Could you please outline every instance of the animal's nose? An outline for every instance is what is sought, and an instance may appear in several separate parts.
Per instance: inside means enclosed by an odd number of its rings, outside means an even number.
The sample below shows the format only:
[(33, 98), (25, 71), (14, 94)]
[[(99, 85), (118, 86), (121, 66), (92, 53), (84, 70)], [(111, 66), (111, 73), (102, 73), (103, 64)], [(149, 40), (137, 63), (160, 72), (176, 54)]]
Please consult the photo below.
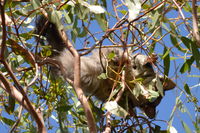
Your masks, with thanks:
[(148, 62), (144, 64), (144, 67), (151, 68), (152, 68), (152, 64), (149, 62)]

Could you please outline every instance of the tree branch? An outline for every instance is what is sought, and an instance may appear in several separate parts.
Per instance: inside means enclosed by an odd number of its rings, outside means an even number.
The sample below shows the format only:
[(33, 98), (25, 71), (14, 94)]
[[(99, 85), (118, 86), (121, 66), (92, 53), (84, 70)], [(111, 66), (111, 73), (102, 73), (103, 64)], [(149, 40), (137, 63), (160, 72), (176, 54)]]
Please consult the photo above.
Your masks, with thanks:
[(14, 87), (10, 84), (8, 80), (4, 77), (4, 76), (0, 71), (0, 78), (2, 82), (3, 82), (7, 92), (13, 97), (22, 105), (23, 105), (26, 110), (27, 108), (27, 110), (33, 117), (34, 118), (35, 118), (38, 128), (38, 132), (42, 133), (46, 133), (46, 129), (44, 123), (41, 119), (37, 112), (36, 112), (35, 108), (31, 103), (23, 88), (21, 86), (14, 74), (9, 66), (6, 61), (2, 61), (6, 69), (13, 80), (15, 84), (20, 91), (20, 92)]
[[(121, 81), (122, 83), (122, 87), (118, 94), (117, 95), (117, 96), (114, 101), (119, 102), (119, 101), (121, 98), (125, 90), (125, 71), (122, 72), (122, 77)], [(111, 116), (111, 112), (107, 112), (106, 115), (106, 127), (104, 132), (102, 133), (111, 133), (111, 118), (110, 120)]]
[(192, 0), (192, 13), (193, 27), (193, 36), (196, 41), (196, 44), (199, 48), (200, 46), (200, 37), (198, 25), (198, 21), (197, 10), (196, 0)]
[(23, 107), (24, 106), (20, 105), (18, 115), (18, 119), (17, 120), (13, 125), (10, 131), (9, 132), (9, 133), (13, 133), (18, 125), (21, 119), (21, 118)]
[(78, 97), (78, 98), (83, 106), (85, 114), (86, 114), (88, 126), (90, 130), (91, 133), (96, 133), (97, 131), (96, 127), (96, 123), (93, 116), (92, 112), (86, 97), (84, 94), (82, 89), (80, 85), (80, 65), (81, 61), (80, 60), (80, 56), (76, 49), (73, 47), (72, 43), (68, 40), (67, 36), (63, 30), (61, 30), (60, 32), (60, 36), (61, 34), (63, 41), (64, 39), (65, 44), (71, 53), (73, 54), (74, 58), (74, 81), (73, 85), (75, 89), (76, 93)]
[[(3, 32), (2, 37), (0, 58), (1, 64), (2, 62), (4, 66), (8, 73), (11, 77), (13, 79), (14, 83), (20, 91), (20, 93), (14, 86), (13, 87), (1, 72), (0, 73), (0, 78), (3, 83), (2, 86), (4, 86), (5, 90), (6, 91), (20, 103), (35, 119), (38, 127), (38, 132), (45, 133), (46, 133), (46, 129), (44, 123), (41, 119), (40, 117), (31, 103), (23, 88), (21, 86), (18, 80), (12, 71), (10, 67), (6, 61), (5, 60), (4, 54), (6, 47), (6, 29), (5, 18), (4, 5), (3, 5), (0, 3), (1, 16)], [(34, 78), (33, 81), (35, 80)], [(31, 81), (31, 83), (30, 86), (32, 83)]]
[(181, 9), (181, 8), (176, 1), (177, 0), (172, 0), (178, 9), (179, 12), (182, 18), (186, 28), (187, 29), (190, 34), (191, 32), (190, 27), (188, 26), (184, 15)]
[(2, 29), (2, 38), (1, 47), (0, 56), (0, 60), (4, 59), (4, 54), (6, 46), (6, 33), (7, 35), (6, 30), (5, 18), (4, 5), (1, 5), (1, 2), (0, 4), (0, 9), (1, 13), (0, 11), (1, 15), (2, 27), (3, 31)]
[[(74, 57), (74, 79), (73, 86), (78, 97), (78, 98), (82, 105), (85, 113), (86, 114), (87, 122), (89, 129), (91, 133), (97, 133), (96, 123), (93, 116), (92, 111), (87, 100), (86, 96), (84, 94), (82, 89), (80, 85), (80, 65), (81, 61), (80, 60), (80, 56), (76, 49), (74, 48), (72, 44), (69, 40), (64, 30), (62, 29), (58, 31), (63, 41), (68, 49), (72, 54)], [(48, 18), (46, 11), (43, 9), (41, 9), (41, 13), (42, 12), (44, 16)]]

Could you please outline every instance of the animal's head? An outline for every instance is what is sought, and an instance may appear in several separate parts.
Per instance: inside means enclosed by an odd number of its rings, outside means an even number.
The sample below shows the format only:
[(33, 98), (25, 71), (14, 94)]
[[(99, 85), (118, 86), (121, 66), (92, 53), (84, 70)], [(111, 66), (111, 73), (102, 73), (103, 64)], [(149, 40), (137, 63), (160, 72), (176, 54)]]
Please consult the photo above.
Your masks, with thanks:
[(134, 55), (131, 59), (132, 75), (132, 77), (133, 75), (135, 79), (140, 78), (144, 79), (143, 84), (145, 84), (149, 82), (154, 78), (155, 78), (156, 74), (154, 71), (153, 67), (155, 60), (154, 62), (152, 58), (151, 60), (151, 57), (141, 54), (138, 54)]
[[(140, 94), (136, 96), (136, 95), (130, 94), (130, 98), (132, 99), (132, 102), (129, 103), (136, 104), (134, 105), (140, 107), (149, 118), (154, 118), (156, 114), (156, 106), (158, 106), (162, 99), (165, 93), (165, 91), (171, 90), (171, 89), (175, 88), (176, 84), (170, 79), (162, 76), (160, 76), (154, 72), (153, 66), (156, 60), (149, 57), (145, 55), (139, 54), (136, 55), (134, 55), (132, 59), (132, 74), (136, 80), (140, 78), (142, 79), (142, 82), (137, 83), (137, 81), (132, 85), (131, 86), (132, 91), (136, 94), (136, 89)], [(153, 96), (156, 94), (157, 94), (157, 96)], [(139, 86), (137, 85), (135, 84), (139, 84)]]
[[(108, 71), (109, 76), (113, 76), (112, 78), (116, 76), (116, 72), (118, 72), (120, 64), (121, 64), (121, 69), (126, 71), (125, 78), (127, 86), (128, 84), (127, 88), (124, 93), (128, 95), (129, 110), (132, 108), (137, 107), (141, 108), (144, 112), (149, 118), (154, 118), (156, 113), (156, 107), (160, 102), (164, 95), (165, 91), (173, 89), (175, 87), (175, 83), (171, 80), (169, 78), (165, 78), (160, 76), (154, 71), (154, 67), (156, 60), (157, 59), (155, 55), (151, 56), (147, 56), (142, 54), (137, 54), (132, 56), (132, 57), (128, 56), (122, 51), (115, 51), (115, 48), (113, 52), (114, 56), (107, 65), (112, 69), (107, 69), (111, 71)], [(123, 97), (122, 98), (119, 104), (123, 107), (125, 108), (124, 105), (124, 99), (127, 99)], [(112, 52), (113, 49), (107, 49), (109, 50), (108, 55)], [(157, 94), (157, 96), (153, 96), (153, 92)], [(125, 67), (125, 69), (123, 69), (123, 64)]]

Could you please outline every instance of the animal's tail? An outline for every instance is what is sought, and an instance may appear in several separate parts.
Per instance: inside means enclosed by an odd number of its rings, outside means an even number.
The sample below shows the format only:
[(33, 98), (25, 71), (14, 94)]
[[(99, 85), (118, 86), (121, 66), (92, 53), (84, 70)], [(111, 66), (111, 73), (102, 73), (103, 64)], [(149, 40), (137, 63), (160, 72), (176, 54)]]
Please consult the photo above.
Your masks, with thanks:
[[(48, 20), (48, 19), (43, 16), (40, 16), (36, 18), (36, 24), (35, 24), (36, 26), (35, 33), (39, 35), (39, 36), (41, 35), (45, 37), (46, 37), (47, 42), (52, 46), (54, 54), (55, 53), (59, 53), (59, 51), (62, 51), (65, 47), (64, 43), (60, 35), (59, 36), (59, 32), (57, 26), (53, 23)], [(38, 38), (38, 40), (41, 44), (41, 42), (44, 43), (44, 39)]]

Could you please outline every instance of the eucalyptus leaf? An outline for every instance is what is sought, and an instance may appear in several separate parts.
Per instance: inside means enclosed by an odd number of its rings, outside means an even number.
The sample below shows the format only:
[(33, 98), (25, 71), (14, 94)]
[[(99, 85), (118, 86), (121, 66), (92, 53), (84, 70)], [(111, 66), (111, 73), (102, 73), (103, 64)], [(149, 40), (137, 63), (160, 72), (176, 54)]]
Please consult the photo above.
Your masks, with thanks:
[(122, 87), (121, 84), (119, 85), (114, 89), (110, 95), (109, 99), (110, 99), (117, 94)]
[(184, 53), (188, 51), (187, 49), (182, 48), (178, 42), (177, 38), (179, 37), (175, 37), (177, 36), (171, 34), (170, 37), (170, 39), (172, 43), (176, 48), (182, 52), (184, 52)]
[(0, 116), (1, 121), (10, 126), (11, 126), (16, 122), (13, 120), (9, 119), (5, 117)]
[(41, 0), (32, 0), (30, 1), (34, 9), (37, 9), (41, 6), (40, 1)]
[(178, 133), (175, 127), (171, 126), (169, 126), (169, 129), (170, 133)]
[(160, 80), (160, 78), (157, 74), (156, 76), (156, 87), (158, 90), (158, 92), (162, 95), (160, 96), (164, 96), (164, 91), (162, 83)]
[(154, 132), (155, 133), (160, 133), (161, 129), (160, 131), (161, 127), (159, 125), (155, 125)]
[(105, 104), (105, 109), (106, 109), (113, 114), (117, 116), (125, 118), (128, 114), (128, 112), (118, 105), (116, 101), (110, 101)]
[(191, 95), (190, 89), (188, 85), (189, 84), (184, 84), (184, 88), (187, 94)]
[(191, 40), (183, 36), (182, 35), (181, 40), (186, 47), (190, 50), (191, 50), (191, 47), (190, 46), (192, 42)]
[(113, 59), (115, 57), (115, 53), (114, 52), (110, 52), (107, 57), (108, 57), (109, 60)]
[(155, 26), (156, 28), (159, 24), (160, 25), (159, 21), (161, 17), (161, 15), (157, 10), (153, 15), (152, 19), (153, 23), (152, 21), (151, 26), (149, 29), (150, 31), (155, 30)]
[(160, 96), (158, 92), (152, 90), (148, 90), (149, 94), (150, 95), (146, 98), (151, 102), (153, 102)]
[(167, 77), (170, 69), (170, 56), (169, 52), (170, 54), (170, 49), (167, 49), (165, 46), (163, 53), (163, 57), (161, 57), (165, 60), (163, 60), (164, 64), (164, 73)]
[(192, 132), (188, 126), (184, 121), (181, 121), (183, 127), (186, 133), (192, 133)]
[(107, 31), (106, 30), (108, 27), (108, 23), (104, 15), (102, 14), (95, 14), (95, 18), (98, 23), (103, 31)]
[(177, 108), (183, 113), (187, 112), (186, 111), (186, 110), (185, 106), (184, 106), (182, 101), (179, 99), (177, 99), (176, 102)]
[(138, 98), (138, 96), (142, 93), (140, 84), (138, 83), (137, 82), (134, 86), (134, 89), (131, 91), (133, 95), (137, 98)]
[(78, 37), (85, 37), (87, 34), (88, 33), (86, 29), (84, 27), (80, 33), (79, 31)]
[(186, 60), (182, 66), (180, 70), (181, 73), (186, 73), (184, 72), (189, 71), (189, 73), (191, 69), (191, 65), (192, 65), (194, 61), (194, 57), (192, 55), (191, 58)]
[(71, 24), (72, 22), (71, 17), (70, 19), (69, 13), (63, 12), (64, 16), (64, 20), (65, 19), (67, 24)]
[(191, 44), (192, 52), (194, 58), (196, 62), (197, 67), (200, 69), (200, 54), (199, 49), (195, 43), (196, 42), (192, 42)]
[(101, 79), (107, 79), (108, 77), (106, 73), (102, 73), (96, 78)]
[(141, 9), (141, 1), (139, 0), (125, 0), (124, 2), (128, 9), (129, 14), (129, 18), (127, 19), (130, 21), (134, 20), (139, 14)]
[(97, 14), (105, 13), (105, 10), (102, 6), (98, 5), (92, 5), (84, 1), (80, 1), (81, 5), (82, 5), (86, 7), (90, 10), (90, 12)]

